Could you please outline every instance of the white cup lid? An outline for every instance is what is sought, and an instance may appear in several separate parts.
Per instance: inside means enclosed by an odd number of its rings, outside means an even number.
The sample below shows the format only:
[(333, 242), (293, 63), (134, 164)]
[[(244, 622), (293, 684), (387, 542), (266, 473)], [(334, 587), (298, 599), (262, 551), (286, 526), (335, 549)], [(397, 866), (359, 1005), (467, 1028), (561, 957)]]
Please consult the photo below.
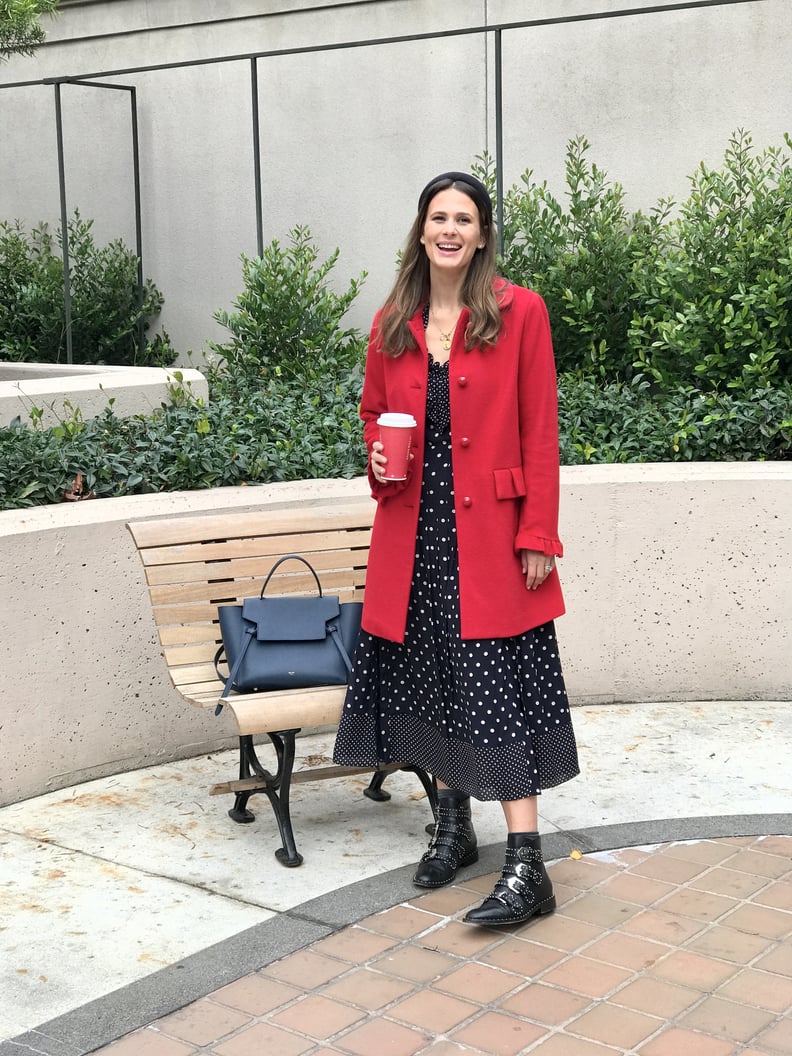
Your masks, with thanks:
[(415, 428), (417, 425), (415, 418), (410, 414), (395, 412), (385, 412), (378, 417), (377, 422), (380, 426), (390, 427)]

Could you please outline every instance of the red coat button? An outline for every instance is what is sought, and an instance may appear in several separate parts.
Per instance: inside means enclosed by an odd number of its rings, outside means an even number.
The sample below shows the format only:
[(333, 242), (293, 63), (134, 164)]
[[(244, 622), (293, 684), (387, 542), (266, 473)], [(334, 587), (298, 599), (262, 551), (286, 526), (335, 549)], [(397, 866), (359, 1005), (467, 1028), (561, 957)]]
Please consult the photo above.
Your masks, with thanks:
[(463, 505), (464, 507), (468, 507), (472, 506), (472, 498), (466, 495), (463, 499)]
[(470, 439), (467, 437), (462, 437), (460, 441), (461, 447), (465, 448), (469, 447), (470, 443)]
[(466, 387), (468, 383), (466, 376), (462, 376), (457, 379), (458, 381), (458, 385), (461, 387)]

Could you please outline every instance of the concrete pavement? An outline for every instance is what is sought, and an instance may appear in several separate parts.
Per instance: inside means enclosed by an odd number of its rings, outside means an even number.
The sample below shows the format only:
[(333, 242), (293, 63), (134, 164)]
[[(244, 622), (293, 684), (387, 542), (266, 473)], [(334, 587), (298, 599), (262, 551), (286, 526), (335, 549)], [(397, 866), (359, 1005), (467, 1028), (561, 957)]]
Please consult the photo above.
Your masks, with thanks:
[[(422, 852), (430, 811), (416, 779), (403, 773), (387, 779), (392, 801), (378, 805), (361, 796), (364, 780), (351, 778), (295, 786), (292, 803), (297, 841), (306, 863), (294, 871), (278, 865), (273, 853), (279, 842), (265, 797), (254, 799), (255, 823), (239, 827), (225, 815), (231, 798), (209, 798), (208, 786), (235, 773), (234, 753), (223, 753), (101, 779), (0, 809), (0, 1040), (0, 1056), (39, 1052), (55, 1056), (81, 1056), (362, 918), (414, 898), (409, 869)], [(581, 777), (541, 797), (541, 826), (550, 855), (561, 859), (574, 847), (584, 852), (681, 840), (792, 832), (792, 703), (743, 701), (577, 707), (574, 714), (583, 771)], [(475, 874), (498, 868), (504, 829), (497, 803), (475, 805), (479, 842), (486, 848)], [(316, 765), (332, 751), (332, 736), (318, 734), (300, 740), (300, 766)]]

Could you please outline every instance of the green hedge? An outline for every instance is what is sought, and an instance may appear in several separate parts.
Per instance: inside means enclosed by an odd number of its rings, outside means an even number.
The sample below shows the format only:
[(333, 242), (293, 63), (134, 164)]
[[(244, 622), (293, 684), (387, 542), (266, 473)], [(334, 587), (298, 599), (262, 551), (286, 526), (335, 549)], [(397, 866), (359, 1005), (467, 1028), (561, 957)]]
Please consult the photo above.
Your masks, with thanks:
[(117, 417), (110, 411), (84, 422), (77, 415), (52, 429), (32, 430), (24, 426), (0, 430), (0, 509), (59, 502), (78, 472), (84, 475), (86, 488), (100, 497), (318, 477), (351, 477), (360, 471), (360, 432), (354, 411), (360, 379), (351, 374), (330, 387), (324, 383), (298, 392), (288, 383), (265, 385), (245, 402), (217, 393), (206, 406), (185, 401), (171, 405), (152, 416)]
[(682, 388), (666, 393), (652, 393), (646, 382), (631, 385), (620, 383), (599, 384), (595, 381), (571, 376), (562, 376), (559, 385), (559, 416), (561, 459), (563, 464), (685, 461), (730, 461), (787, 460), (792, 458), (792, 384), (766, 390), (752, 398), (726, 393), (703, 393), (693, 388)]
[[(0, 429), (0, 508), (8, 509), (60, 501), (78, 472), (84, 474), (86, 487), (99, 497), (324, 477), (349, 478), (365, 471), (364, 453), (356, 407), (362, 379), (359, 369), (301, 387), (282, 380), (269, 381), (243, 401), (217, 391), (206, 407), (183, 398), (151, 417), (118, 418), (110, 412), (83, 423), (77, 415), (53, 429)], [(792, 459), (792, 385), (750, 399), (728, 394), (704, 394), (691, 389), (653, 396), (646, 387), (612, 383), (604, 385), (567, 375), (560, 379), (561, 458), (564, 464), (619, 462)]]

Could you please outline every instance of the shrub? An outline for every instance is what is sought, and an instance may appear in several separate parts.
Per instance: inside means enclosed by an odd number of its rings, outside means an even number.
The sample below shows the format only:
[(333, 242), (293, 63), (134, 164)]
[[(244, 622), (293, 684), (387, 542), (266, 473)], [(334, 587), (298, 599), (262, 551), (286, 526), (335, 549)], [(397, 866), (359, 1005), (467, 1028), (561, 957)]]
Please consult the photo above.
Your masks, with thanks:
[[(740, 131), (731, 137), (722, 168), (713, 171), (702, 164), (691, 178), (691, 195), (678, 206), (664, 198), (647, 214), (626, 212), (622, 187), (586, 158), (590, 145), (582, 136), (571, 141), (566, 152), (566, 206), (536, 181), (530, 169), (505, 195), (503, 273), (513, 281), (536, 289), (546, 300), (552, 323), (558, 370), (619, 381), (643, 374), (666, 391), (692, 385), (705, 391), (732, 387), (748, 393), (792, 378), (792, 167), (789, 156), (776, 147), (755, 154), (750, 136)], [(492, 189), (495, 177), (490, 157), (483, 155), (476, 170)]]
[[(550, 191), (546, 182), (536, 183), (532, 169), (524, 171), (520, 185), (514, 185), (504, 194), (503, 251), (500, 270), (511, 281), (538, 291), (546, 302), (552, 322), (554, 347), (558, 369), (563, 372), (584, 371), (613, 379), (631, 376), (633, 355), (630, 348), (629, 329), (633, 311), (633, 269), (664, 216), (660, 212), (649, 218), (627, 213), (622, 185), (609, 182), (606, 173), (588, 160), (589, 142), (582, 136), (568, 142), (565, 165), (567, 202), (566, 208)], [(484, 154), (477, 167), (478, 174), (493, 188), (495, 176), (491, 159)]]
[(328, 278), (338, 259), (338, 249), (321, 264), (309, 228), (298, 226), (291, 231), (289, 245), (284, 248), (274, 239), (258, 258), (242, 256), (244, 289), (231, 311), (219, 310), (214, 317), (233, 335), (225, 344), (212, 343), (210, 347), (223, 358), (216, 369), (246, 386), (255, 378), (311, 379), (321, 383), (324, 375), (357, 369), (364, 359), (365, 343), (358, 330), (342, 328), (342, 320), (357, 296), (365, 278), (365, 273), (350, 281), (346, 291), (337, 293), (329, 286)]
[(559, 416), (561, 464), (691, 461), (745, 461), (784, 460), (792, 458), (792, 384), (751, 397), (715, 392), (703, 393), (693, 388), (680, 388), (667, 393), (653, 393), (646, 380), (636, 379), (632, 384), (614, 383), (603, 385), (596, 380), (566, 375), (559, 378)]
[(731, 137), (721, 170), (711, 170), (702, 163), (691, 179), (691, 195), (680, 206), (679, 216), (657, 228), (641, 266), (634, 270), (636, 308), (630, 333), (637, 366), (663, 385), (682, 383), (714, 388), (725, 386), (750, 391), (792, 378), (792, 169), (789, 156), (775, 147), (753, 154), (751, 137), (740, 131)]
[[(68, 221), (73, 361), (77, 363), (121, 365), (168, 365), (176, 358), (165, 333), (157, 335), (140, 355), (137, 330), (142, 323), (144, 334), (162, 307), (163, 296), (149, 279), (144, 284), (141, 304), (137, 281), (138, 258), (118, 239), (101, 248), (95, 242), (92, 233), (93, 220), (83, 221), (78, 212)], [(20, 361), (64, 362), (66, 347), (62, 255), (55, 248), (62, 243), (60, 229), (54, 237), (46, 223), (40, 223), (28, 236), (21, 222), (0, 224), (0, 359)]]

